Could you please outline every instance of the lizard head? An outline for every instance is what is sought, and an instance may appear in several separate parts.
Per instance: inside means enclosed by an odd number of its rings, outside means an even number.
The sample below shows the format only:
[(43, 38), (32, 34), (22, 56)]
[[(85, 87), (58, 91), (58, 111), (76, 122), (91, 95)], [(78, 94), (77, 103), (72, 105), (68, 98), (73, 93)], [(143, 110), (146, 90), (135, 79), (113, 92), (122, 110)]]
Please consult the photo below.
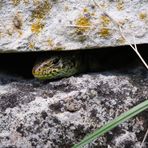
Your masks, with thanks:
[(48, 80), (61, 78), (70, 76), (76, 74), (78, 71), (78, 67), (79, 63), (78, 63), (76, 58), (74, 57), (64, 57), (58, 56), (54, 56), (50, 58), (40, 62), (35, 65), (32, 70), (32, 73), (35, 78), (42, 80)]

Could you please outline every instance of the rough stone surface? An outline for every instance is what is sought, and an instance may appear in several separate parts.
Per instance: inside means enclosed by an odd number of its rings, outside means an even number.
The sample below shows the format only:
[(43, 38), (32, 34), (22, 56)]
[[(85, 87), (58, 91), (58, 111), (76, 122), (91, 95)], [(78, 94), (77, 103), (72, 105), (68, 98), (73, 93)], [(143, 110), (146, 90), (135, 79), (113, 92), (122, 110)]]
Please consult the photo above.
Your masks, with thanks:
[[(105, 123), (114, 118), (135, 105), (147, 99), (148, 99), (148, 71), (142, 67), (138, 67), (129, 71), (107, 72), (87, 74), (79, 75), (53, 82), (46, 82), (42, 83), (35, 80), (27, 80), (20, 78), (0, 75), (0, 148), (16, 147), (27, 148), (35, 147), (69, 148), (74, 144), (81, 140), (85, 135), (100, 127)], [(108, 147), (115, 148), (139, 148), (145, 133), (148, 127), (148, 115), (147, 111), (145, 111), (136, 117), (125, 122), (89, 145), (88, 147), (99, 147), (104, 148)], [(148, 147), (148, 139), (145, 140), (144, 147)]]
[[(97, 47), (101, 47), (122, 45), (126, 45), (127, 43), (121, 36), (116, 25), (105, 16), (98, 7), (94, 5), (94, 0), (43, 0), (1, 0), (0, 3), (0, 52), (38, 51), (41, 50), (66, 50), (81, 49)], [(128, 40), (132, 43), (143, 43), (148, 43), (148, 0), (122, 0), (116, 1), (112, 0), (96, 0), (97, 3), (112, 17), (119, 23), (123, 26), (123, 32)], [(134, 41), (134, 36), (135, 38), (135, 42)]]

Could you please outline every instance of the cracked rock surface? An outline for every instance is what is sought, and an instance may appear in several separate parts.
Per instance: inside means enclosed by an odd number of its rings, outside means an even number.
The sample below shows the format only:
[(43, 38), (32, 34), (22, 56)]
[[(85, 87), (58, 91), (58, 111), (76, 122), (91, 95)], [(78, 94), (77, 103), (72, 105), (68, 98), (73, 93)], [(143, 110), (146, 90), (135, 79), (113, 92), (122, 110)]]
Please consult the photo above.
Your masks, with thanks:
[[(68, 148), (81, 140), (84, 136), (93, 131), (135, 105), (147, 99), (148, 99), (148, 71), (143, 67), (139, 67), (126, 72), (120, 71), (105, 72), (86, 74), (74, 76), (56, 81), (43, 83), (36, 80), (26, 80), (22, 78), (6, 76), (1, 75), (0, 78), (0, 148), (13, 147), (21, 148), (32, 147), (41, 147)], [(148, 114), (146, 110), (137, 116), (125, 122), (92, 143), (87, 147), (99, 147), (103, 148), (107, 147), (116, 148), (123, 148), (127, 147), (132, 148), (139, 148), (145, 133), (148, 127)], [(148, 147), (147, 138), (143, 147)]]

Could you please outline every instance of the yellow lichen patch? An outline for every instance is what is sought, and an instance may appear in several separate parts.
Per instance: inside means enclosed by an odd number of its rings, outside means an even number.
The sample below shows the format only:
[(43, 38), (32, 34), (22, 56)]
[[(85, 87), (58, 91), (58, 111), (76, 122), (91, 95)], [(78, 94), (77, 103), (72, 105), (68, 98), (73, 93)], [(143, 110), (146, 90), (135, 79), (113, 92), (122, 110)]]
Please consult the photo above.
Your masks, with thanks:
[(65, 47), (59, 42), (57, 43), (56, 43), (52, 49), (52, 50), (57, 51), (61, 51), (65, 49)]
[(8, 28), (6, 31), (6, 33), (7, 35), (12, 36), (14, 32), (13, 29), (14, 28)]
[(147, 17), (147, 13), (145, 12), (141, 12), (139, 15), (140, 20), (145, 20)]
[(100, 3), (99, 6), (100, 4), (101, 8), (105, 8), (104, 9), (108, 7), (108, 3), (104, 2)]
[(37, 21), (31, 25), (31, 30), (32, 32), (37, 34), (40, 33), (44, 26), (44, 24), (42, 24), (39, 20)]
[(75, 23), (77, 27), (77, 32), (84, 32), (88, 30), (91, 25), (90, 19), (86, 17), (82, 16), (80, 17), (77, 19), (76, 19)]
[(0, 38), (2, 38), (2, 34), (4, 33), (0, 32)]
[(65, 11), (68, 11), (69, 9), (70, 8), (66, 5), (64, 8)]
[(57, 51), (61, 51), (65, 49), (65, 47), (59, 46), (56, 47), (52, 50)]
[(101, 23), (104, 27), (108, 25), (109, 25), (110, 21), (110, 20), (107, 16), (103, 15), (100, 16), (101, 22)]
[(48, 0), (45, 0), (44, 3), (39, 3), (37, 7), (32, 11), (32, 16), (30, 16), (34, 19), (36, 18), (39, 19), (43, 19), (50, 10), (51, 8), (51, 4), (49, 4)]
[(29, 0), (24, 0), (24, 2), (25, 4), (29, 4)]
[(124, 10), (124, 4), (123, 0), (119, 0), (119, 3), (118, 1), (116, 6), (119, 11)]
[(111, 29), (105, 28), (101, 28), (99, 32), (100, 37), (105, 38), (106, 38), (111, 35), (110, 30)]
[(111, 35), (110, 29), (108, 27), (111, 22), (111, 21), (109, 17), (105, 15), (101, 15), (100, 17), (100, 21), (101, 23), (99, 33), (100, 37), (105, 38), (106, 38)]
[(33, 42), (29, 42), (29, 48), (32, 49), (35, 47), (35, 43)]
[(36, 6), (37, 5), (40, 3), (40, 0), (33, 0), (33, 2)]
[(91, 16), (95, 16), (96, 14), (95, 13), (91, 13)]
[(19, 37), (21, 37), (23, 33), (23, 32), (19, 30), (18, 29)]
[(18, 5), (22, 2), (21, 1), (25, 4), (29, 4), (29, 0), (10, 0), (14, 3), (12, 4), (16, 6)]
[(88, 9), (86, 8), (84, 8), (83, 11), (84, 13), (88, 13)]
[(13, 4), (13, 5), (17, 6), (21, 1), (22, 0), (12, 0)]
[(48, 46), (53, 47), (54, 43), (53, 45), (53, 40), (49, 38), (47, 41)]
[(126, 40), (122, 37), (121, 37), (117, 39), (117, 41), (120, 45), (124, 44)]

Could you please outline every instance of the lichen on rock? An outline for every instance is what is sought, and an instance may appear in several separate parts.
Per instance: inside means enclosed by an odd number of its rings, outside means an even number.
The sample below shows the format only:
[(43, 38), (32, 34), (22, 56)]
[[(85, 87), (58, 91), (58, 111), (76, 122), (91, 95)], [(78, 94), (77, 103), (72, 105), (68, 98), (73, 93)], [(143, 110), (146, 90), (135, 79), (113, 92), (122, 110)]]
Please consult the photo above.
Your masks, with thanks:
[[(71, 147), (79, 141), (86, 135), (108, 122), (135, 105), (148, 98), (148, 87), (147, 83), (148, 79), (148, 73), (145, 68), (140, 67), (135, 69), (131, 69), (128, 73), (118, 72), (106, 72), (87, 74), (79, 75), (53, 82), (41, 83), (35, 80), (22, 80), (22, 78), (14, 77), (6, 77), (0, 76), (0, 148), (15, 146), (16, 147), (39, 147), (57, 147), (62, 148)], [(112, 130), (89, 145), (92, 147), (106, 147), (108, 146), (116, 148), (128, 146), (129, 147), (134, 147), (139, 148), (142, 139), (147, 129), (148, 118), (147, 117), (147, 111), (123, 123)], [(145, 141), (144, 148), (147, 147)]]
[[(90, 47), (91, 50), (94, 47), (104, 47), (124, 45), (129, 44), (125, 41), (120, 43), (120, 40), (122, 37), (117, 26), (108, 17), (104, 15), (102, 10), (97, 7), (94, 1), (86, 0), (81, 1), (77, 0), (73, 1), (69, 0), (64, 1), (60, 0), (55, 1), (51, 0), (52, 1), (44, 0), (46, 1), (38, 0), (4, 0), (0, 2), (0, 52), (10, 52), (33, 51), (54, 50), (54, 47), (49, 47), (45, 42), (50, 37), (55, 44), (60, 44), (60, 47), (65, 47), (61, 50), (71, 50), (84, 49)], [(127, 39), (132, 43), (134, 43), (133, 36), (135, 36), (135, 43), (139, 44), (142, 43), (147, 43), (148, 39), (147, 28), (147, 9), (148, 5), (147, 1), (143, 1), (137, 0), (138, 1), (127, 0), (116, 1), (102, 0), (96, 0), (96, 3), (100, 5), (104, 11), (105, 11), (115, 20), (120, 24), (120, 21), (123, 29), (123, 32)], [(30, 43), (30, 37), (34, 38), (34, 48), (28, 48)], [(21, 19), (14, 19), (16, 14), (20, 14)]]

